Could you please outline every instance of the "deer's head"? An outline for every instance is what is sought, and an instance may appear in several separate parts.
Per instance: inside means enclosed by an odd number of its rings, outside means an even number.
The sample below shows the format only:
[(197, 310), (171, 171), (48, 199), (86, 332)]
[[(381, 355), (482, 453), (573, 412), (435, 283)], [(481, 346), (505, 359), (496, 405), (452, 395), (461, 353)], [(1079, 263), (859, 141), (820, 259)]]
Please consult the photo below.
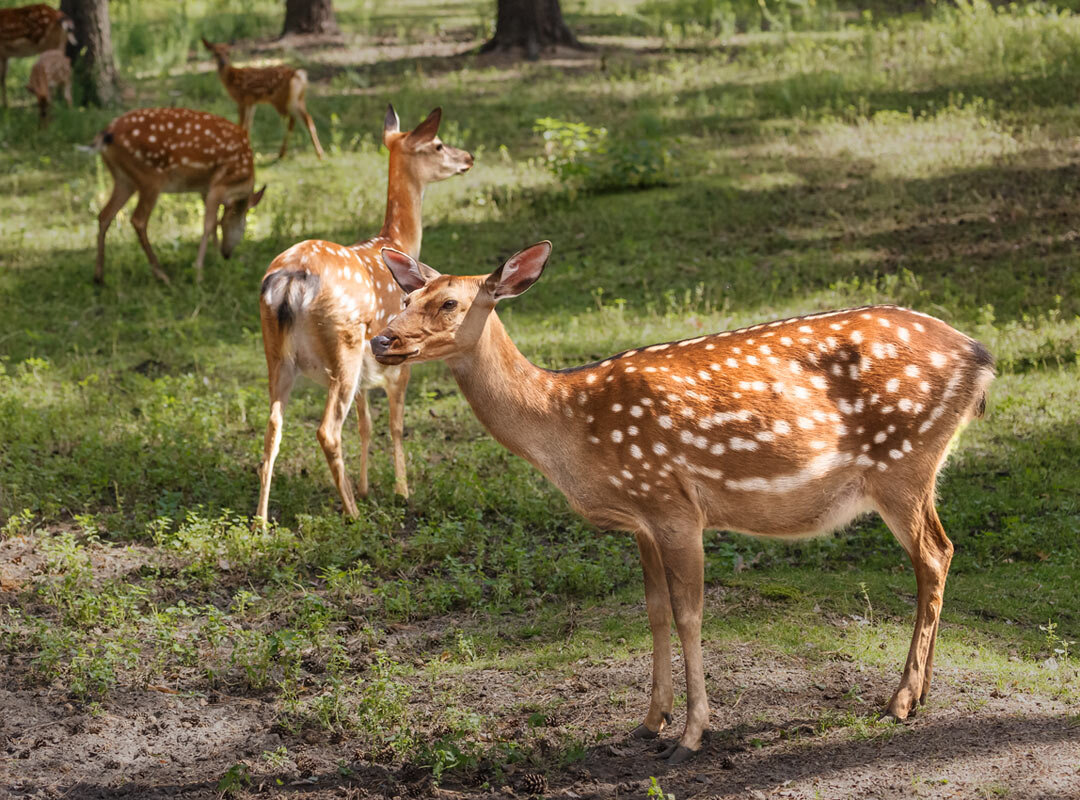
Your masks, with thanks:
[(464, 150), (447, 145), (437, 136), (441, 117), (441, 108), (436, 108), (412, 131), (401, 132), (399, 119), (391, 104), (387, 111), (384, 124), (383, 141), (390, 153), (391, 172), (399, 165), (421, 186), (467, 172), (473, 164), (473, 156)]
[(405, 293), (405, 308), (372, 342), (372, 351), (379, 362), (387, 365), (452, 358), (469, 350), (479, 341), (489, 316), (498, 301), (522, 294), (540, 277), (551, 253), (552, 243), (543, 241), (517, 253), (491, 274), (478, 276), (453, 276), (445, 275), (397, 250), (388, 247), (382, 250), (382, 258)]
[(204, 37), (200, 37), (204, 47), (212, 53), (219, 69), (228, 65), (230, 61), (229, 55), (230, 47), (227, 43), (214, 43), (209, 41)]
[(222, 236), (221, 241), (221, 253), (226, 259), (230, 258), (232, 252), (243, 240), (246, 227), (247, 212), (258, 204), (261, 200), (265, 191), (265, 184), (262, 188), (225, 205), (220, 222)]

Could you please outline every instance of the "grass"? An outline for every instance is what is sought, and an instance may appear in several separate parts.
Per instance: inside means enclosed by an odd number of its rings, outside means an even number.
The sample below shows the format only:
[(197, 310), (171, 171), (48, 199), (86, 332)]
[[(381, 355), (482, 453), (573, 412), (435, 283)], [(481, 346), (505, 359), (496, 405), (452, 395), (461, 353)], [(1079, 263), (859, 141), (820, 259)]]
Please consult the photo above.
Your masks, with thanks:
[[(309, 103), (330, 156), (320, 163), (298, 135), (287, 161), (271, 161), (282, 130), (275, 114), (258, 112), (253, 138), (267, 192), (233, 261), (210, 259), (204, 284), (192, 280), (201, 209), (196, 196), (164, 196), (149, 229), (174, 286), (155, 283), (122, 211), (108, 238), (106, 288), (90, 285), (97, 211), (110, 189), (99, 161), (77, 152), (118, 110), (60, 108), (42, 135), (27, 104), (0, 115), (0, 524), (6, 552), (40, 559), (37, 571), (5, 574), (0, 648), (29, 663), (23, 679), (51, 681), (76, 699), (107, 704), (117, 686), (165, 685), (183, 692), (253, 693), (274, 698), (284, 726), (333, 729), (364, 740), (372, 759), (418, 759), (438, 775), (530, 762), (560, 770), (606, 731), (536, 723), (516, 739), (455, 692), (481, 671), (569, 675), (591, 660), (638, 658), (650, 650), (633, 540), (589, 529), (540, 475), (487, 438), (441, 364), (416, 369), (410, 391), (407, 450), (413, 496), (407, 505), (392, 497), (385, 400), (377, 397), (372, 496), (358, 521), (344, 522), (315, 437), (323, 390), (300, 387), (289, 409), (270, 507), (277, 523), (265, 532), (251, 527), (267, 402), (255, 294), (267, 262), (302, 237), (354, 242), (381, 222), (386, 163), (377, 138), (387, 99), (411, 125), (436, 104), (445, 107), (443, 138), (478, 155), (472, 172), (432, 188), (425, 202), (424, 260), (449, 273), (483, 273), (522, 245), (550, 236), (556, 253), (545, 279), (503, 314), (520, 348), (541, 365), (567, 367), (631, 346), (852, 303), (897, 302), (936, 314), (986, 342), (999, 361), (988, 417), (967, 430), (940, 484), (940, 514), (957, 547), (938, 651), (942, 674), (1077, 701), (1076, 668), (1043, 669), (1055, 647), (1038, 627), (1052, 621), (1061, 640), (1080, 639), (1078, 532), (1080, 293), (1074, 214), (1080, 20), (1049, 7), (938, 6), (920, 15), (858, 17), (827, 4), (820, 18), (763, 32), (698, 24), (672, 4), (663, 9), (688, 24), (665, 29), (654, 52), (621, 46), (627, 34), (657, 35), (650, 8), (597, 1), (569, 10), (608, 52), (603, 60), (494, 66), (470, 56), (381, 58), (372, 41), (476, 40), (489, 21), (475, 5), (457, 3), (441, 23), (425, 4), (336, 3), (351, 48), (261, 49), (251, 57), (304, 63), (315, 80)], [(802, 659), (837, 653), (866, 669), (898, 673), (909, 634), (915, 581), (899, 547), (876, 518), (821, 540), (786, 546), (709, 533), (707, 649), (734, 643)], [(277, 32), (277, 4), (194, 3), (116, 5), (114, 36), (133, 105), (184, 103), (233, 116), (195, 36), (267, 37)], [(541, 117), (605, 128), (614, 158), (593, 163), (657, 170), (656, 181), (557, 181), (535, 122)], [(419, 650), (396, 642), (389, 631), (419, 625), (429, 636)], [(641, 711), (647, 677), (611, 702)], [(838, 717), (818, 721), (873, 737), (865, 722)], [(435, 683), (445, 695), (437, 711), (415, 700)], [(358, 463), (356, 436), (345, 437), (347, 464)], [(14, 63), (9, 88), (25, 78), (26, 60)], [(171, 51), (145, 46), (178, 31)]]

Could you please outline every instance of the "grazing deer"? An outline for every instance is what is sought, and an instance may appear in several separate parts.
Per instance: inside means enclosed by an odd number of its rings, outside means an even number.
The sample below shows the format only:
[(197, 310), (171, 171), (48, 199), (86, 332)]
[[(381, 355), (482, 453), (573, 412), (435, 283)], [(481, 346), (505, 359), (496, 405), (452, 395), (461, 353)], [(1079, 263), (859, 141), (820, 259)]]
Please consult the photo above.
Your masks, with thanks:
[(476, 415), (498, 441), (536, 466), (565, 494), (573, 508), (599, 527), (633, 531), (639, 548), (654, 648), (651, 705), (635, 736), (653, 739), (670, 720), (673, 702), (670, 627), (673, 614), (685, 658), (688, 714), (682, 737), (664, 752), (676, 764), (698, 750), (708, 719), (700, 634), (703, 610), (703, 527), (727, 529), (760, 536), (791, 538), (825, 533), (869, 510), (877, 510), (910, 557), (915, 569), (918, 599), (914, 636), (898, 690), (889, 702), (888, 713), (903, 720), (928, 693), (944, 585), (953, 549), (934, 508), (935, 483), (951, 439), (965, 422), (983, 413), (994, 360), (984, 346), (925, 314), (892, 306), (855, 308), (760, 324), (745, 329), (642, 347), (578, 368), (552, 371), (535, 367), (516, 349), (494, 310), (497, 301), (520, 295), (540, 277), (552, 248), (547, 241), (517, 253), (490, 276), (448, 277), (389, 247), (381, 254), (407, 296), (406, 307), (371, 343), (377, 362), (400, 367), (432, 359), (444, 359)]
[(304, 97), (308, 84), (305, 70), (282, 66), (274, 67), (238, 68), (231, 65), (228, 45), (223, 43), (212, 43), (202, 37), (202, 43), (215, 57), (219, 77), (228, 93), (238, 105), (239, 124), (250, 132), (256, 104), (265, 103), (272, 105), (281, 117), (288, 118), (287, 128), (279, 154), (279, 159), (285, 156), (289, 139), (297, 118), (305, 123), (318, 158), (322, 158), (324, 153), (319, 141), (314, 123), (306, 108)]
[(39, 108), (39, 126), (43, 128), (47, 126), (49, 106), (54, 88), (62, 87), (65, 100), (69, 108), (72, 106), (71, 83), (71, 65), (62, 48), (45, 52), (38, 58), (31, 70), (27, 90), (36, 97)]
[(0, 84), (5, 109), (8, 104), (6, 86), (7, 60), (13, 57), (24, 57), (62, 48), (68, 43), (75, 45), (74, 26), (70, 18), (63, 13), (43, 3), (14, 8), (0, 9)]
[(256, 206), (262, 198), (266, 186), (254, 193), (254, 163), (247, 132), (224, 118), (203, 112), (180, 108), (157, 108), (131, 111), (115, 119), (96, 138), (91, 149), (100, 153), (114, 180), (112, 194), (99, 215), (98, 249), (94, 280), (103, 284), (105, 236), (113, 218), (135, 192), (139, 201), (130, 219), (155, 276), (167, 284), (170, 280), (161, 267), (147, 237), (147, 223), (160, 194), (198, 192), (205, 202), (204, 229), (195, 264), (198, 282), (202, 280), (204, 259), (209, 239), (217, 241), (218, 207), (225, 206), (220, 222), (222, 232), (221, 253), (227, 260), (244, 236), (247, 211)]
[(279, 450), (284, 410), (296, 378), (300, 372), (328, 388), (328, 397), (318, 436), (346, 513), (355, 519), (358, 511), (344, 465), (341, 448), (341, 430), (355, 396), (357, 411), (362, 446), (358, 490), (362, 498), (368, 494), (368, 457), (371, 429), (366, 390), (380, 386), (387, 392), (395, 472), (395, 492), (408, 497), (404, 451), (402, 444), (404, 403), (410, 367), (382, 366), (373, 360), (368, 339), (402, 309), (402, 293), (381, 260), (380, 249), (389, 246), (417, 257), (421, 246), (422, 197), (427, 184), (467, 172), (474, 162), (471, 153), (444, 145), (437, 135), (442, 109), (437, 108), (411, 132), (401, 132), (397, 114), (390, 105), (385, 118), (383, 141), (389, 152), (387, 207), (380, 235), (347, 247), (319, 240), (302, 241), (273, 260), (262, 282), (259, 312), (269, 378), (270, 410), (260, 475), (261, 486), (257, 516), (266, 522), (273, 466)]

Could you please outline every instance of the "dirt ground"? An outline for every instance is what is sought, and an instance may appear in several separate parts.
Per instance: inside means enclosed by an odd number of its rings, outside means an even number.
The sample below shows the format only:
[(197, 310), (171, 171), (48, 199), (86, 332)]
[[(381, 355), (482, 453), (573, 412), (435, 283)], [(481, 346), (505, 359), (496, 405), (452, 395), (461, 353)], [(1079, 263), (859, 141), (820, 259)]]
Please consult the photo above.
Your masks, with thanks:
[[(953, 797), (1080, 798), (1080, 726), (1076, 710), (1054, 700), (1025, 693), (1004, 694), (953, 669), (937, 674), (931, 704), (909, 723), (888, 729), (850, 723), (852, 717), (872, 719), (892, 688), (896, 675), (875, 673), (845, 660), (814, 666), (783, 654), (764, 660), (747, 646), (706, 649), (714, 729), (698, 758), (672, 769), (655, 758), (656, 743), (639, 742), (625, 736), (647, 704), (648, 656), (583, 667), (572, 677), (493, 670), (439, 678), (434, 689), (455, 691), (462, 705), (497, 720), (499, 727), (527, 726), (527, 708), (562, 701), (549, 729), (571, 728), (591, 741), (612, 734), (586, 751), (584, 759), (548, 779), (543, 796), (577, 798), (646, 798), (652, 775), (675, 798), (838, 798)], [(215, 798), (220, 777), (238, 761), (250, 765), (252, 781), (239, 795), (313, 799), (421, 797), (465, 798), (531, 796), (525, 768), (508, 774), (498, 788), (464, 785), (451, 778), (434, 787), (427, 773), (414, 767), (365, 763), (352, 742), (311, 730), (294, 735), (276, 726), (277, 712), (272, 699), (178, 695), (159, 688), (118, 690), (95, 716), (46, 688), (17, 688), (23, 682), (9, 670), (0, 697), (0, 796), (16, 798)], [(287, 761), (271, 769), (262, 754), (287, 746)], [(820, 720), (847, 718), (846, 724), (824, 725)]]

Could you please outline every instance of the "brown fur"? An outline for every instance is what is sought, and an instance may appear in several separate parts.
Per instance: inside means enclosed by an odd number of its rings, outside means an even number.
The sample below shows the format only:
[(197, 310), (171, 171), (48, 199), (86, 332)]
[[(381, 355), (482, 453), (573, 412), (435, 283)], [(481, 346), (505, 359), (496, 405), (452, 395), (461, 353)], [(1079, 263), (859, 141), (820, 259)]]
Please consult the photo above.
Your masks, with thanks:
[(32, 68), (27, 88), (36, 97), (39, 107), (40, 125), (43, 129), (47, 124), (48, 112), (52, 93), (55, 88), (62, 87), (65, 100), (69, 108), (72, 106), (71, 83), (71, 66), (62, 49), (47, 51), (40, 56)]
[(673, 760), (680, 761), (698, 748), (708, 719), (700, 641), (703, 606), (703, 528), (729, 529), (767, 538), (824, 534), (868, 510), (877, 510), (912, 559), (919, 596), (914, 637), (900, 685), (889, 704), (889, 713), (902, 720), (928, 693), (942, 593), (953, 549), (934, 510), (935, 481), (952, 436), (984, 406), (986, 389), (993, 376), (992, 360), (984, 347), (938, 320), (903, 308), (880, 306), (829, 312), (631, 350), (576, 369), (554, 372), (533, 366), (517, 351), (493, 310), (496, 299), (521, 293), (541, 274), (550, 246), (545, 243), (521, 252), (489, 277), (454, 278), (424, 268), (428, 277), (420, 280), (410, 258), (389, 252), (383, 254), (399, 282), (411, 290), (409, 306), (372, 343), (377, 358), (384, 363), (408, 364), (437, 358), (445, 360), (479, 419), (500, 442), (535, 465), (566, 495), (572, 507), (599, 527), (624, 529), (635, 533), (645, 575), (647, 608), (654, 641), (652, 702), (637, 735), (654, 737), (669, 719), (672, 706), (670, 623), (674, 617), (685, 653), (688, 718)]
[(198, 192), (205, 198), (204, 230), (196, 261), (197, 280), (201, 281), (206, 248), (211, 237), (217, 238), (217, 209), (223, 205), (225, 210), (220, 223), (223, 231), (222, 252), (226, 259), (231, 253), (230, 239), (243, 235), (245, 213), (262, 198), (262, 190), (254, 194), (254, 162), (246, 131), (225, 119), (208, 113), (179, 108), (157, 108), (131, 111), (115, 119), (99, 136), (95, 143), (114, 180), (113, 192), (99, 216), (98, 252), (94, 279), (100, 284), (104, 279), (104, 249), (106, 233), (114, 217), (132, 195), (138, 192), (139, 200), (131, 220), (155, 276), (166, 283), (170, 282), (150, 244), (147, 234), (147, 223), (160, 194)]
[(15, 8), (0, 9), (0, 86), (3, 98), (3, 106), (7, 108), (6, 75), (8, 59), (12, 57), (25, 57), (62, 48), (68, 43), (75, 44), (72, 22), (65, 14), (45, 4), (36, 4)]
[(385, 221), (378, 236), (347, 247), (319, 240), (300, 242), (274, 259), (264, 277), (260, 299), (260, 313), (268, 373), (271, 405), (260, 472), (261, 489), (256, 515), (266, 520), (274, 462), (279, 451), (284, 409), (296, 377), (302, 372), (328, 387), (328, 399), (318, 437), (347, 514), (356, 518), (358, 511), (341, 452), (341, 429), (355, 397), (362, 445), (358, 491), (362, 498), (368, 494), (368, 455), (371, 432), (366, 390), (383, 385), (388, 395), (397, 493), (408, 496), (403, 438), (404, 402), (410, 368), (382, 367), (372, 360), (368, 342), (372, 334), (401, 311), (402, 294), (378, 255), (383, 247), (392, 246), (418, 255), (422, 239), (421, 200), (425, 185), (465, 171), (472, 166), (472, 155), (443, 145), (436, 136), (442, 110), (436, 109), (413, 132), (400, 132), (396, 114), (390, 108), (384, 129), (384, 141), (390, 153)]
[(314, 123), (306, 108), (305, 97), (308, 82), (305, 70), (282, 66), (250, 68), (238, 68), (231, 65), (228, 45), (221, 43), (212, 43), (203, 38), (203, 44), (215, 57), (219, 76), (225, 88), (238, 106), (239, 124), (250, 132), (256, 104), (263, 103), (271, 104), (282, 118), (288, 118), (287, 129), (279, 153), (279, 158), (285, 155), (289, 138), (298, 117), (305, 124), (318, 158), (324, 155)]

